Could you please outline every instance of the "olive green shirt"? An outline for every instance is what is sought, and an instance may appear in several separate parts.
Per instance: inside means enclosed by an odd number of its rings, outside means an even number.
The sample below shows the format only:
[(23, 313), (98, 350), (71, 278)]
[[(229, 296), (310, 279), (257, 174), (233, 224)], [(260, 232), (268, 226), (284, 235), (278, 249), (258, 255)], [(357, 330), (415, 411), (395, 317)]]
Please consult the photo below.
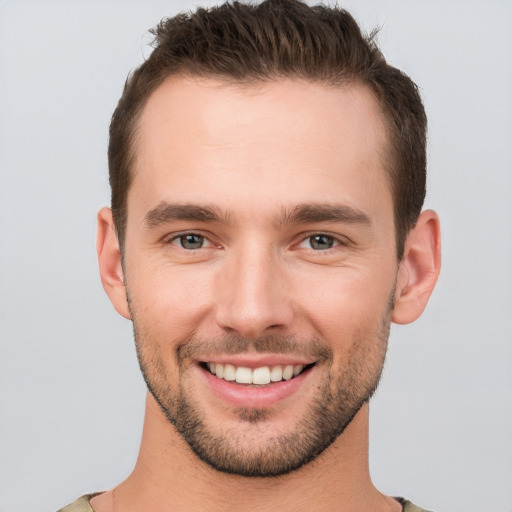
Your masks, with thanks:
[[(90, 499), (100, 493), (84, 495), (69, 505), (56, 512), (95, 512), (90, 505)], [(402, 512), (430, 512), (420, 508), (413, 504), (409, 501), (402, 498), (395, 498), (402, 506)]]

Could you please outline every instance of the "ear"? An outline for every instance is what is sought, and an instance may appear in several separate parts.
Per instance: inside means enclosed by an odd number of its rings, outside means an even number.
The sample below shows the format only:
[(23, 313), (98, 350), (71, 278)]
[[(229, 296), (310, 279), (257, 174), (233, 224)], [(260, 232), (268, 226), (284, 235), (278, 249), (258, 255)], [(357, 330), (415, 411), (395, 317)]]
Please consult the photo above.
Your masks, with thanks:
[(117, 312), (124, 317), (129, 319), (130, 315), (129, 311), (121, 259), (121, 254), (118, 239), (113, 220), (111, 208), (104, 207), (99, 212), (97, 217), (98, 223), (96, 245), (101, 279), (104, 289)]
[(394, 307), (391, 318), (394, 323), (405, 324), (415, 321), (423, 312), (436, 283), (440, 271), (441, 259), (441, 239), (439, 218), (435, 212), (428, 210), (421, 213), (414, 228), (410, 232), (406, 241), (404, 255), (399, 267), (395, 297)]

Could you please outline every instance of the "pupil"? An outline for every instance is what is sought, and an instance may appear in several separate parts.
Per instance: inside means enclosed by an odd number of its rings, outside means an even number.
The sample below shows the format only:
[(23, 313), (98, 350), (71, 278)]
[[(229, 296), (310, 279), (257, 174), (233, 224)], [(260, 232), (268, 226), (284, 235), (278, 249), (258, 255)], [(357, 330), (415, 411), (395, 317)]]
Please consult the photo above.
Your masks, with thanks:
[(191, 234), (187, 234), (189, 235), (184, 235), (180, 237), (180, 241), (182, 245), (183, 248), (188, 249), (197, 249), (202, 247), (203, 243), (203, 237), (199, 235)]
[(311, 237), (310, 238), (310, 242), (313, 249), (321, 250), (325, 250), (331, 248), (332, 248), (334, 241), (332, 237), (324, 235), (316, 235)]

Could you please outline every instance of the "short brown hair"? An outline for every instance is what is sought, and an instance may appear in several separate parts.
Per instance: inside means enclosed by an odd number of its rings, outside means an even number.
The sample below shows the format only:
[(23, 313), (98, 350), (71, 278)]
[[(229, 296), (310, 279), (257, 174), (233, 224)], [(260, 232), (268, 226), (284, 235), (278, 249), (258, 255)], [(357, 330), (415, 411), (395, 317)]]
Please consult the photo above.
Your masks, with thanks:
[(374, 40), (374, 35), (364, 36), (354, 18), (346, 10), (319, 5), (312, 8), (298, 0), (267, 0), (257, 5), (234, 2), (207, 9), (199, 8), (194, 13), (183, 13), (163, 21), (151, 31), (155, 35), (154, 49), (149, 58), (128, 77), (120, 100), (112, 118), (108, 153), (113, 215), (122, 251), (124, 245), (127, 210), (127, 195), (133, 177), (137, 122), (141, 112), (151, 94), (167, 77), (180, 74), (196, 77), (212, 77), (231, 82), (244, 83), (267, 81), (283, 78), (294, 78), (334, 85), (353, 83), (364, 84), (372, 90), (380, 106), (388, 129), (389, 145), (386, 164), (393, 196), (397, 254), (401, 258), (407, 234), (415, 224), (423, 204), (426, 184), (426, 115), (416, 86), (407, 75), (387, 63)]

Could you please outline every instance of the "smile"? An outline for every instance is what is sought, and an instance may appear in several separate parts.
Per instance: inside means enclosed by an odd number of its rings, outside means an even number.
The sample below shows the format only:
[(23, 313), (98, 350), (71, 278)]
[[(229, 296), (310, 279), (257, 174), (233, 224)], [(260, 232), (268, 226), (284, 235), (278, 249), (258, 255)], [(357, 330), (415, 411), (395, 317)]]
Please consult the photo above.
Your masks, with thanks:
[(215, 361), (203, 359), (197, 360), (197, 367), (207, 388), (223, 402), (239, 408), (266, 408), (274, 406), (283, 401), (288, 403), (294, 398), (300, 401), (304, 395), (298, 391), (315, 376), (318, 361), (313, 361), (298, 357), (271, 355), (252, 357), (245, 354), (239, 354), (230, 356), (222, 356)]
[(306, 365), (299, 364), (293, 365), (283, 365), (263, 366), (255, 368), (251, 368), (243, 366), (236, 366), (232, 364), (225, 364), (210, 362), (203, 363), (210, 373), (225, 381), (248, 385), (265, 385), (272, 382), (274, 383), (291, 380), (313, 365), (312, 364)]

